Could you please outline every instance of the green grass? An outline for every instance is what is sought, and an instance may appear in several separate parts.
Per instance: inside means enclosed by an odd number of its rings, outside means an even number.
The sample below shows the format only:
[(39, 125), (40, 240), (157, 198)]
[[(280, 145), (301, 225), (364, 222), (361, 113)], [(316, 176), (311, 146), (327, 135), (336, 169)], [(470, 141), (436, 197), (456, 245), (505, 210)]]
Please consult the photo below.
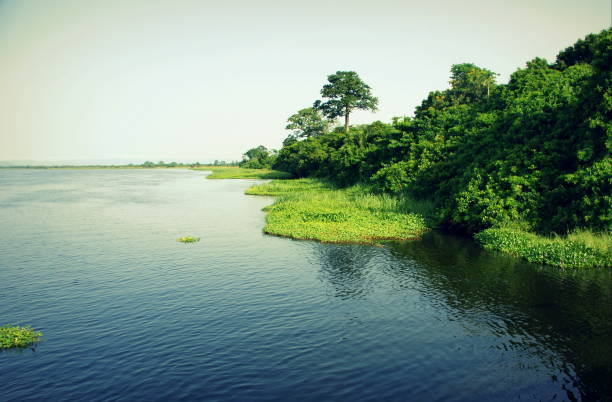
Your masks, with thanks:
[(292, 180), (274, 181), (267, 183), (253, 186), (246, 190), (244, 194), (253, 195), (276, 196), (283, 196), (307, 192), (309, 193), (333, 191), (338, 190), (337, 186), (323, 180), (311, 179), (296, 179)]
[(178, 242), (187, 243), (192, 243), (199, 242), (201, 238), (197, 237), (186, 236), (178, 239), (177, 240)]
[(278, 197), (274, 204), (263, 209), (268, 213), (264, 233), (300, 239), (305, 239), (333, 243), (363, 243), (372, 244), (384, 240), (401, 240), (414, 239), (428, 229), (423, 215), (413, 212), (414, 204), (388, 195), (378, 195), (370, 193), (365, 186), (356, 186), (346, 189), (340, 189), (325, 181), (313, 179), (299, 179), (279, 182), (275, 181), (249, 188), (245, 194), (258, 195), (270, 195)]
[(530, 262), (572, 268), (599, 267), (612, 267), (612, 256), (610, 249), (612, 238), (609, 233), (605, 234), (596, 234), (586, 231), (575, 232), (565, 236), (545, 237), (515, 229), (499, 228), (491, 228), (483, 231), (475, 235), (475, 239), (486, 249), (499, 251), (523, 258)]
[(34, 331), (31, 327), (7, 326), (0, 327), (0, 349), (19, 348), (25, 348), (37, 342), (42, 335), (42, 332)]
[(245, 169), (238, 167), (208, 167), (204, 168), (194, 168), (194, 170), (199, 170), (212, 171), (212, 173), (206, 177), (209, 179), (287, 179), (291, 178), (291, 174), (289, 173), (276, 170), (266, 169)]

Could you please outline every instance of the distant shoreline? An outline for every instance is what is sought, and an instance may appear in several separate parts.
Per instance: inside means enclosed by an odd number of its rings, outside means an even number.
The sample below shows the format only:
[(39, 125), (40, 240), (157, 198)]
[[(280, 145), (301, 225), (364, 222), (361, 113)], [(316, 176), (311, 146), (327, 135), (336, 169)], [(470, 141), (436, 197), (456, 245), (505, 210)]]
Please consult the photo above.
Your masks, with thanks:
[(26, 166), (0, 166), (0, 169), (37, 169), (41, 170), (48, 169), (194, 169), (217, 168), (221, 166), (197, 164), (191, 165), (161, 166), (122, 165), (56, 165)]

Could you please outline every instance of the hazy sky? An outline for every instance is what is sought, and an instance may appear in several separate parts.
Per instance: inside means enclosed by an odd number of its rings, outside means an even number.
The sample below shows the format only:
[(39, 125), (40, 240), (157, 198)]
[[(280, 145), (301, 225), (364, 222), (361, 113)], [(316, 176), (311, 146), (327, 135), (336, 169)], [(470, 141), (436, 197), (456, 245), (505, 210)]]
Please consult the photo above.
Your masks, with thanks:
[(610, 0), (466, 0), (460, 1), (322, 0), (298, 1), (114, 0), (0, 0), (0, 160), (89, 160), (100, 159), (205, 161), (215, 159), (236, 160), (249, 147), (261, 144), (277, 149), (288, 133), (284, 129), (288, 116), (316, 100), (327, 76), (338, 70), (355, 70), (381, 100), (379, 113), (356, 112), (351, 122), (389, 121), (392, 116), (410, 115), (430, 90), (448, 88), (449, 68), (454, 63), (471, 62), (500, 73), (500, 82), (506, 82), (511, 73), (537, 55), (553, 61), (556, 53), (587, 34), (600, 31), (611, 24)]

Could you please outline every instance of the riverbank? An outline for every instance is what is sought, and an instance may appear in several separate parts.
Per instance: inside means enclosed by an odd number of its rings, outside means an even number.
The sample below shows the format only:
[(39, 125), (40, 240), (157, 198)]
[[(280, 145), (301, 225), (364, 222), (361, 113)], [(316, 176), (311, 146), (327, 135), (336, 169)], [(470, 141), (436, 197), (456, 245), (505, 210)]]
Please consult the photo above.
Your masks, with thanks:
[[(297, 180), (274, 181), (246, 189), (246, 195), (278, 196), (275, 203), (263, 210), (268, 213), (264, 233), (300, 239), (307, 239), (333, 243), (374, 243), (381, 240), (404, 240), (418, 238), (420, 234), (436, 225), (433, 208), (425, 203), (388, 195), (373, 194), (364, 186), (357, 185), (347, 188), (339, 188), (324, 180), (316, 179), (295, 179)], [(548, 237), (513, 229), (491, 228), (476, 234), (473, 238), (486, 250), (497, 251), (538, 264), (545, 264), (565, 268), (610, 267), (612, 263), (611, 246), (612, 240), (609, 234), (596, 234), (586, 231), (578, 232), (565, 236)]]
[(264, 233), (305, 240), (313, 240), (329, 243), (353, 243), (374, 244), (386, 240), (407, 240), (416, 239), (429, 228), (426, 222), (426, 208), (420, 204), (388, 195), (371, 194), (365, 187), (359, 185), (347, 188), (339, 188), (326, 181), (314, 179), (294, 179), (296, 180), (276, 181), (254, 186), (246, 190), (247, 195), (277, 196), (275, 203), (263, 209), (267, 213)]
[(193, 170), (197, 170), (212, 171), (212, 173), (206, 177), (209, 179), (284, 179), (288, 179), (292, 177), (291, 173), (269, 169), (248, 169), (237, 167), (202, 167), (200, 168), (193, 168)]
[(565, 236), (546, 237), (514, 229), (492, 228), (478, 233), (473, 237), (485, 249), (498, 251), (522, 258), (532, 263), (545, 264), (561, 267), (574, 268), (601, 267), (612, 267), (612, 256), (610, 251), (612, 240), (610, 234), (595, 234), (585, 231), (573, 233)]

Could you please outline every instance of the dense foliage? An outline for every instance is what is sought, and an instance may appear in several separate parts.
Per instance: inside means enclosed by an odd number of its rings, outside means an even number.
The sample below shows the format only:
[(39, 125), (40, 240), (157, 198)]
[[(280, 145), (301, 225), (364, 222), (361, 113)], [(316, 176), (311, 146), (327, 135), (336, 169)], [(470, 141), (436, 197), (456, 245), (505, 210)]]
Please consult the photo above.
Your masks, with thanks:
[(267, 149), (265, 146), (261, 145), (256, 147), (252, 148), (245, 152), (243, 156), (243, 160), (239, 164), (240, 168), (251, 169), (261, 169), (270, 168), (274, 163), (276, 159), (276, 151)]
[(369, 183), (374, 189), (429, 200), (438, 207), (440, 224), (471, 233), (494, 227), (507, 226), (544, 233), (565, 233), (576, 228), (587, 228), (597, 231), (608, 231), (611, 226), (610, 210), (612, 170), (610, 155), (612, 144), (610, 114), (612, 107), (612, 29), (588, 36), (558, 54), (555, 64), (536, 57), (512, 75), (507, 85), (496, 85), (494, 72), (469, 64), (452, 65), (449, 90), (431, 92), (414, 113), (414, 117), (396, 118), (389, 124), (379, 122), (353, 127), (345, 135), (340, 127), (332, 132), (286, 144), (279, 152), (273, 168), (289, 172), (298, 177), (323, 177), (342, 185)]
[(287, 121), (288, 123), (285, 128), (293, 131), (285, 141), (283, 145), (288, 145), (291, 143), (296, 141), (301, 138), (307, 138), (317, 136), (328, 132), (334, 123), (334, 119), (328, 119), (323, 116), (320, 111), (311, 107), (299, 110), (298, 112), (290, 116)]

